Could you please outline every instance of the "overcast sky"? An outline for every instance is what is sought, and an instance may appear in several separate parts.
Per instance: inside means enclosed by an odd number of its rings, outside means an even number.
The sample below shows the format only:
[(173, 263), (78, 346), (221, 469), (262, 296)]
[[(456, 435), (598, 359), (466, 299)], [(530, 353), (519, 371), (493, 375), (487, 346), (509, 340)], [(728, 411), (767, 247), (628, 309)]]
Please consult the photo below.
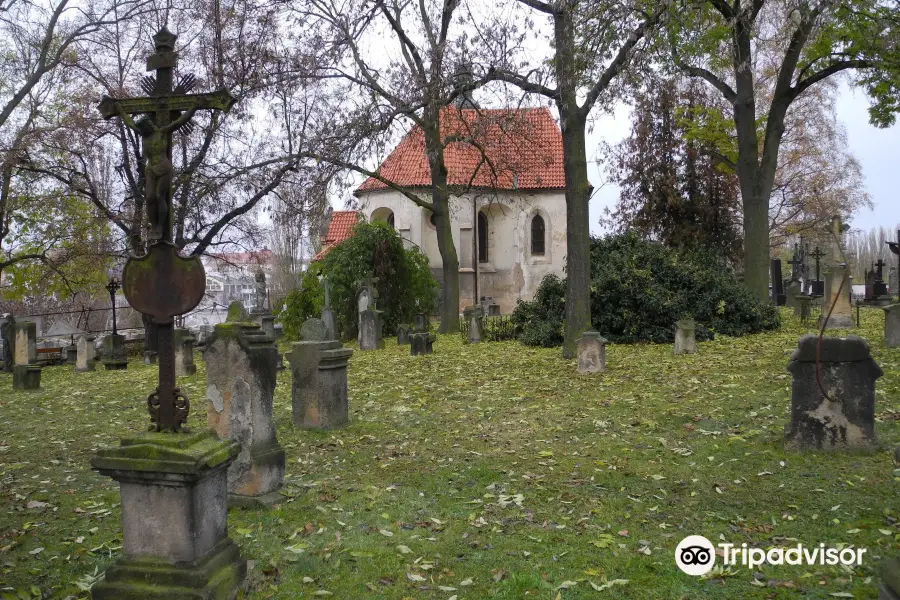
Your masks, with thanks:
[[(868, 101), (864, 93), (842, 84), (837, 103), (838, 118), (846, 127), (850, 149), (862, 166), (866, 186), (874, 205), (873, 210), (863, 209), (853, 216), (851, 226), (855, 229), (868, 229), (878, 226), (884, 226), (895, 230), (900, 222), (900, 124), (887, 129), (878, 129), (868, 123)], [(613, 115), (600, 117), (587, 141), (588, 156), (596, 159), (596, 149), (600, 142), (616, 143), (625, 137), (630, 129), (630, 110), (624, 105)], [(612, 184), (601, 185), (604, 180), (600, 166), (594, 160), (589, 166), (589, 179), (594, 186), (599, 188), (592, 198), (590, 207), (591, 233), (602, 233), (598, 222), (604, 208), (614, 205), (618, 196), (618, 188)]]

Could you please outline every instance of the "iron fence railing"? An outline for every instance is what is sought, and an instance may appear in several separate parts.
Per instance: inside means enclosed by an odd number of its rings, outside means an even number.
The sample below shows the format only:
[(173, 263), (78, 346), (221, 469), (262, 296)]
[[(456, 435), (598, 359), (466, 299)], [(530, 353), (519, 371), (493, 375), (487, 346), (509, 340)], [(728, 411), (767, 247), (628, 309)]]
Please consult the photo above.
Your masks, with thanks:
[[(505, 315), (483, 317), (482, 324), (482, 341), (490, 341), (492, 342), (514, 340), (518, 338), (518, 332), (510, 315)], [(460, 317), (460, 331), (463, 339), (467, 341), (469, 330), (469, 323), (462, 317)]]

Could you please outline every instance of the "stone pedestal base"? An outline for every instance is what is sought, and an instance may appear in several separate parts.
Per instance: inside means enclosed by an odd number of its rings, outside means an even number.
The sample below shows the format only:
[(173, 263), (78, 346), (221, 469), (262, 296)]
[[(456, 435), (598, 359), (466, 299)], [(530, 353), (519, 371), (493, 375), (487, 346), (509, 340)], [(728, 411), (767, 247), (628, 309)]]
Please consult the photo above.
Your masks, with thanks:
[[(832, 314), (827, 323), (827, 329), (847, 329), (855, 327), (855, 322), (851, 314)], [(816, 326), (820, 329), (830, 306), (831, 305), (826, 304), (823, 308), (823, 313), (819, 318)]]
[(347, 371), (348, 361), (353, 351), (348, 348), (342, 348), (339, 341), (306, 341), (293, 343), (293, 350), (288, 356), (292, 371), (292, 421), (295, 426), (306, 429), (331, 429), (345, 427), (349, 422)]
[(175, 564), (165, 560), (143, 557), (133, 559), (122, 557), (117, 560), (107, 569), (104, 580), (94, 585), (91, 592), (92, 600), (231, 600), (235, 597), (239, 586), (246, 574), (246, 562), (241, 558), (237, 544), (226, 538), (202, 560), (192, 563)]
[(235, 597), (238, 587), (246, 574), (246, 564), (235, 545), (227, 536), (227, 469), (240, 451), (239, 444), (218, 439), (211, 430), (198, 433), (151, 433), (122, 440), (120, 447), (100, 450), (91, 462), (93, 468), (119, 482), (122, 508), (123, 554), (108, 570), (103, 581), (94, 585), (91, 596), (95, 600), (152, 599), (229, 600)]
[(41, 372), (42, 368), (37, 365), (14, 365), (13, 370), (13, 390), (36, 390), (40, 389)]

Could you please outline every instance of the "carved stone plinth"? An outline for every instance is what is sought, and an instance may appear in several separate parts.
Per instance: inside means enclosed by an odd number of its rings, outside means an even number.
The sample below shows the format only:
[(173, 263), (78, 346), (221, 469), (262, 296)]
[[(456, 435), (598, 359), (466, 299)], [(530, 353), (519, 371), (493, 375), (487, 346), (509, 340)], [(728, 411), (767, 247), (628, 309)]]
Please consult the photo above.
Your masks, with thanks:
[(106, 370), (126, 370), (128, 365), (124, 346), (125, 338), (119, 334), (112, 334), (105, 337), (103, 341), (102, 361)]
[(294, 343), (288, 357), (292, 375), (292, 419), (295, 426), (306, 429), (329, 429), (345, 427), (349, 421), (347, 377), (348, 362), (353, 350), (341, 347), (340, 341), (324, 340), (307, 340)]
[(203, 355), (206, 364), (208, 425), (223, 439), (230, 439), (242, 444), (241, 452), (229, 468), (228, 487), (232, 504), (244, 506), (267, 506), (281, 501), (279, 490), (284, 479), (285, 453), (277, 441), (273, 413), (273, 396), (275, 387), (278, 352), (273, 340), (256, 325), (244, 322), (227, 322), (216, 326)]
[(91, 594), (93, 600), (229, 600), (235, 597), (239, 586), (246, 574), (246, 561), (242, 559), (237, 546), (227, 535), (227, 469), (240, 451), (238, 443), (218, 439), (213, 432), (206, 430), (198, 433), (150, 433), (121, 440), (120, 447), (100, 450), (91, 461), (92, 468), (120, 483), (122, 513), (123, 553), (107, 570), (104, 579), (93, 586)]

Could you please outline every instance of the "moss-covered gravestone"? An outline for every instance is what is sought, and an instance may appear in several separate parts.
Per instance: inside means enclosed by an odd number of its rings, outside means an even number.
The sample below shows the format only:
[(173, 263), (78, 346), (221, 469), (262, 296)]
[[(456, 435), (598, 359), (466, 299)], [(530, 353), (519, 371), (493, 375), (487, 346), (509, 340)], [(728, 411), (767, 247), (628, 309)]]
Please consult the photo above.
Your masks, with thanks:
[(249, 322), (250, 318), (249, 314), (246, 309), (240, 301), (234, 301), (229, 304), (226, 315), (226, 322)]
[(267, 506), (280, 502), (282, 498), (279, 492), (284, 477), (285, 454), (276, 437), (273, 407), (278, 352), (273, 340), (256, 325), (249, 323), (223, 323), (215, 326), (214, 333), (208, 341), (203, 356), (206, 366), (207, 388), (207, 423), (224, 439), (230, 439), (242, 444), (241, 452), (229, 469), (228, 478), (229, 495), (232, 504), (243, 506)]
[(696, 324), (694, 320), (690, 318), (686, 318), (678, 321), (676, 325), (674, 351), (675, 355), (686, 354), (691, 354), (696, 353), (697, 349), (696, 342)]
[(15, 336), (14, 349), (13, 390), (36, 390), (40, 388), (41, 374), (41, 368), (36, 362), (36, 323), (28, 321), (17, 321), (14, 326)]
[[(191, 406), (187, 395), (175, 385), (174, 317), (192, 310), (204, 296), (206, 278), (199, 258), (181, 256), (173, 242), (171, 137), (201, 108), (227, 111), (235, 101), (225, 89), (213, 94), (186, 94), (194, 84), (194, 77), (183, 77), (176, 89), (173, 79), (178, 54), (174, 51), (176, 36), (164, 28), (154, 36), (156, 52), (148, 58), (148, 69), (157, 73), (144, 81), (153, 88), (150, 97), (121, 99), (105, 97), (98, 108), (105, 118), (118, 117), (141, 138), (146, 161), (144, 194), (150, 240), (146, 255), (129, 257), (122, 274), (124, 294), (132, 307), (152, 319), (158, 334), (158, 387), (146, 398), (152, 432), (123, 438), (119, 447), (100, 450), (91, 461), (93, 468), (119, 482), (122, 512), (122, 555), (109, 566), (103, 579), (90, 589), (93, 600), (233, 600), (246, 573), (246, 563), (227, 534), (227, 474), (241, 447), (231, 440), (221, 440), (210, 430), (191, 432), (184, 426)], [(136, 122), (132, 115), (143, 115)]]
[(309, 319), (304, 324), (301, 331), (302, 341), (294, 343), (291, 352), (287, 354), (292, 373), (292, 419), (295, 426), (307, 429), (332, 429), (346, 426), (349, 421), (347, 373), (348, 360), (352, 354), (352, 349), (342, 347), (339, 341), (329, 340), (327, 325), (319, 319)]
[(411, 356), (433, 354), (433, 344), (437, 337), (432, 333), (428, 331), (428, 317), (423, 313), (417, 313), (413, 315), (413, 324), (414, 330), (410, 335)]

